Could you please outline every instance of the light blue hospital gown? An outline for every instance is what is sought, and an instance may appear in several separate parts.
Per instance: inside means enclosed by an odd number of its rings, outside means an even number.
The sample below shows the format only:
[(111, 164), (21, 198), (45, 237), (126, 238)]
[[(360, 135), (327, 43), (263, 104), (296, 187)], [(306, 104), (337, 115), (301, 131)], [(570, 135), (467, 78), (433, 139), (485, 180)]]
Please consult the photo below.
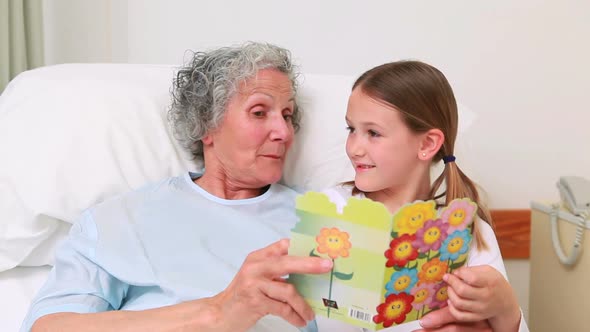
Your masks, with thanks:
[[(69, 236), (57, 251), (55, 265), (46, 282), (33, 301), (20, 331), (28, 331), (35, 320), (44, 315), (59, 312), (91, 313), (112, 310), (141, 310), (175, 304), (186, 301), (215, 295), (227, 287), (249, 253), (262, 248), (282, 238), (287, 237), (296, 220), (294, 209), (296, 192), (282, 185), (274, 184), (262, 195), (254, 198), (238, 200), (226, 200), (213, 196), (194, 183), (191, 178), (198, 175), (187, 173), (106, 201), (85, 211), (71, 229)], [(267, 316), (257, 324), (256, 330), (273, 331), (297, 330), (282, 319)]]

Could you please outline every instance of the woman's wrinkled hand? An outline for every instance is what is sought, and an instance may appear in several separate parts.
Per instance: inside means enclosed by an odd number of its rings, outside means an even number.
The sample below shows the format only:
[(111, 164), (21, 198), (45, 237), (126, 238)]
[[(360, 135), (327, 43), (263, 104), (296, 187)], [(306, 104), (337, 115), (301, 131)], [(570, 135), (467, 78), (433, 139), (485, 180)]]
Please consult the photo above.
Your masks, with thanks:
[(474, 322), (458, 322), (456, 318), (451, 313), (449, 307), (446, 307), (439, 310), (437, 310), (426, 315), (420, 322), (423, 328), (423, 329), (413, 331), (415, 332), (491, 332), (492, 328), (487, 320), (485, 320)]
[(332, 261), (316, 257), (304, 257), (288, 256), (289, 239), (283, 239), (248, 255), (240, 269), (230, 284), (223, 292), (212, 298), (212, 301), (220, 312), (221, 330), (244, 331), (251, 327), (261, 318), (269, 314), (281, 317), (292, 324), (298, 326), (304, 326), (315, 317), (311, 308), (299, 294), (293, 285), (284, 281), (283, 277), (291, 273), (306, 274), (322, 274), (330, 271), (332, 267)]

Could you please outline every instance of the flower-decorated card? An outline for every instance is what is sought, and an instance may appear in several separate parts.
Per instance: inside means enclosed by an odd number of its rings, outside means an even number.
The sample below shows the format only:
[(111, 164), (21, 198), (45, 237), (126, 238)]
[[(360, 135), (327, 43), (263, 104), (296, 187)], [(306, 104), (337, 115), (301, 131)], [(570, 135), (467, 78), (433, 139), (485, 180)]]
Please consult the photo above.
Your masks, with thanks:
[(462, 266), (466, 261), (472, 235), (471, 228), (477, 213), (477, 205), (467, 198), (453, 200), (448, 206), (437, 209), (435, 201), (417, 201), (403, 206), (393, 215), (380, 203), (368, 199), (350, 198), (341, 213), (324, 193), (309, 192), (297, 197), (296, 210), (299, 220), (292, 230), (289, 254), (299, 256), (317, 256), (331, 259), (334, 263), (331, 272), (323, 275), (291, 274), (288, 278), (317, 314), (373, 330), (377, 330), (419, 319), (429, 312), (447, 306), (447, 285), (442, 279), (443, 275)]

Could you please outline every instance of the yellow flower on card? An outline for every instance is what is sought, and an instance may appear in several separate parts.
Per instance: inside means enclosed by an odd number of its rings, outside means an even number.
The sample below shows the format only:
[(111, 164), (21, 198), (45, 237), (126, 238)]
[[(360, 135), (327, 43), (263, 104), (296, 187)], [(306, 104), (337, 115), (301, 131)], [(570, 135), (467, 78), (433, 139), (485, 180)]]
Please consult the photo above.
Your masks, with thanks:
[(423, 226), (426, 221), (436, 219), (436, 205), (434, 201), (427, 201), (425, 202), (417, 202), (403, 207), (394, 215), (394, 224), (399, 234), (414, 234)]

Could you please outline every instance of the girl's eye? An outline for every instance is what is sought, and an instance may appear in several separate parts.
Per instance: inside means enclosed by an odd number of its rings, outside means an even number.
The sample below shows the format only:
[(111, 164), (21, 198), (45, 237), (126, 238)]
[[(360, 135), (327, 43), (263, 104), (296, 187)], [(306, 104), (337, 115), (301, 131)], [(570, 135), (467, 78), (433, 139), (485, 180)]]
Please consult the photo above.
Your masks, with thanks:
[(293, 115), (289, 113), (285, 114), (284, 113), (283, 118), (286, 119), (284, 120), (288, 122), (292, 122), (293, 118)]
[(380, 135), (379, 133), (373, 130), (368, 130), (368, 134), (372, 137), (379, 137)]
[(354, 132), (354, 128), (350, 126), (348, 126), (347, 125), (346, 130), (350, 132), (348, 133), (353, 133)]

